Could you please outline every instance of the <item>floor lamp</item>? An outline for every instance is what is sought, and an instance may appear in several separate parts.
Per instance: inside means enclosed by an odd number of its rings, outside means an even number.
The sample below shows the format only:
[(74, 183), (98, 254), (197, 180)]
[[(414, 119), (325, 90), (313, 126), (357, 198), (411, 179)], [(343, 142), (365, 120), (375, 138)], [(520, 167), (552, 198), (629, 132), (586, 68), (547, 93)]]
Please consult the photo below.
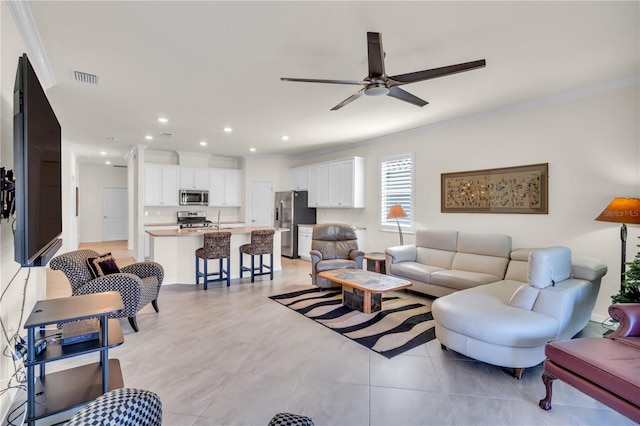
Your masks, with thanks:
[(609, 204), (595, 220), (600, 221), (608, 222), (623, 223), (620, 230), (621, 248), (621, 291), (625, 277), (626, 253), (627, 229), (626, 224), (640, 224), (640, 199), (636, 198), (614, 198)]
[(396, 219), (397, 224), (400, 238), (400, 245), (403, 245), (403, 236), (400, 224), (399, 223), (398, 218), (403, 218), (408, 216), (402, 206), (398, 204), (391, 207), (388, 213), (387, 219)]

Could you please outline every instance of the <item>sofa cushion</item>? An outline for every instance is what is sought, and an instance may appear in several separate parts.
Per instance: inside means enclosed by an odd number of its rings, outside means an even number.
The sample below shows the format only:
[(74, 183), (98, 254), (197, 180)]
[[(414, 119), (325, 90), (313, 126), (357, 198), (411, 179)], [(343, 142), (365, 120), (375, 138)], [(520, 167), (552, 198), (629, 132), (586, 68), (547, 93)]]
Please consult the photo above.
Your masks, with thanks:
[(524, 283), (528, 283), (528, 260), (530, 252), (536, 249), (532, 248), (526, 248), (522, 249), (515, 249), (510, 254), (510, 259), (505, 275), (505, 279), (510, 280), (516, 280)]
[(451, 269), (471, 272), (475, 272), (492, 275), (497, 277), (488, 282), (500, 280), (504, 278), (509, 261), (509, 257), (499, 257), (465, 253), (456, 253), (452, 262)]
[(461, 290), (477, 286), (494, 282), (501, 280), (501, 278), (495, 275), (478, 272), (465, 271), (461, 270), (441, 270), (431, 273), (429, 280), (429, 283), (454, 289)]
[(456, 251), (459, 253), (466, 253), (498, 257), (509, 258), (512, 247), (511, 238), (509, 235), (497, 234), (483, 234), (459, 233), (457, 242)]
[(552, 362), (587, 379), (603, 388), (636, 405), (640, 406), (640, 366), (640, 351), (634, 347), (618, 343), (612, 339), (600, 338), (584, 338), (552, 342), (548, 343), (545, 348), (545, 353)]
[(571, 277), (571, 251), (566, 247), (557, 246), (532, 251), (529, 256), (529, 262), (528, 283), (532, 286), (541, 289), (553, 285), (558, 282), (565, 280)]
[(450, 269), (452, 264), (453, 259), (455, 255), (455, 251), (448, 251), (430, 248), (422, 247), (418, 246), (416, 250), (416, 261), (423, 264), (427, 265), (434, 266), (445, 269)]
[(451, 230), (434, 230), (418, 229), (416, 233), (415, 245), (419, 247), (426, 247), (441, 250), (456, 252), (458, 233), (459, 232)]
[(329, 259), (321, 261), (316, 264), (316, 272), (319, 272), (336, 269), (356, 269), (359, 267), (355, 261), (347, 259)]
[(524, 284), (518, 288), (509, 300), (508, 305), (516, 307), (527, 310), (531, 310), (533, 307), (539, 294), (540, 290), (527, 284)]
[(388, 272), (393, 275), (400, 276), (410, 281), (416, 281), (429, 282), (432, 273), (444, 270), (443, 268), (428, 265), (417, 262), (402, 262), (389, 265), (389, 268)]

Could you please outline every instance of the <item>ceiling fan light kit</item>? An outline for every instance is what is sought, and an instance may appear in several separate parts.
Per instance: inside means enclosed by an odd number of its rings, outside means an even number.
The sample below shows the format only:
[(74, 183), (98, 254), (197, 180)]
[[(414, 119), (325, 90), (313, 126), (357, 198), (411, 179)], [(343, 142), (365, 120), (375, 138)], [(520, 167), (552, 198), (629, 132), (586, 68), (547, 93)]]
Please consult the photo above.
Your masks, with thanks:
[(282, 81), (303, 82), (334, 84), (361, 85), (365, 86), (331, 109), (337, 110), (366, 94), (368, 96), (389, 96), (420, 107), (426, 106), (428, 102), (398, 87), (399, 86), (454, 74), (484, 67), (486, 63), (485, 59), (426, 70), (392, 76), (388, 76), (385, 71), (384, 60), (385, 54), (382, 47), (382, 37), (380, 33), (368, 32), (367, 38), (369, 74), (362, 81), (295, 78), (281, 78)]

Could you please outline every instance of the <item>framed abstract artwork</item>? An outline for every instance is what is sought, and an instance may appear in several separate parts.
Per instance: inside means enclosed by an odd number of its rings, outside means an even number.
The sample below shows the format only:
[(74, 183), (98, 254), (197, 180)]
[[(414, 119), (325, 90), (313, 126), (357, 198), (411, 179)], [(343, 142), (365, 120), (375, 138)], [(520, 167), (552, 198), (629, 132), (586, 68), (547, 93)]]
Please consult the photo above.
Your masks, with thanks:
[(441, 213), (509, 213), (534, 214), (548, 214), (548, 163), (491, 169), (450, 173), (441, 173)]

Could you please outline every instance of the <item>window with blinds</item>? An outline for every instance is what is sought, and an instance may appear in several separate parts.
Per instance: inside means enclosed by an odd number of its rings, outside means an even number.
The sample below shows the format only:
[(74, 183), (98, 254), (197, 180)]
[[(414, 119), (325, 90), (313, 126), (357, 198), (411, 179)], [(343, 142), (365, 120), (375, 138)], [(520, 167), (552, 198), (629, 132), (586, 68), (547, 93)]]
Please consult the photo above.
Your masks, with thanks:
[(381, 162), (381, 219), (380, 224), (382, 229), (397, 230), (397, 226), (396, 219), (387, 219), (388, 212), (392, 206), (400, 204), (407, 214), (407, 217), (397, 219), (403, 229), (412, 231), (414, 222), (413, 215), (413, 184), (414, 180), (413, 173), (414, 157), (412, 153), (403, 155), (385, 158)]

